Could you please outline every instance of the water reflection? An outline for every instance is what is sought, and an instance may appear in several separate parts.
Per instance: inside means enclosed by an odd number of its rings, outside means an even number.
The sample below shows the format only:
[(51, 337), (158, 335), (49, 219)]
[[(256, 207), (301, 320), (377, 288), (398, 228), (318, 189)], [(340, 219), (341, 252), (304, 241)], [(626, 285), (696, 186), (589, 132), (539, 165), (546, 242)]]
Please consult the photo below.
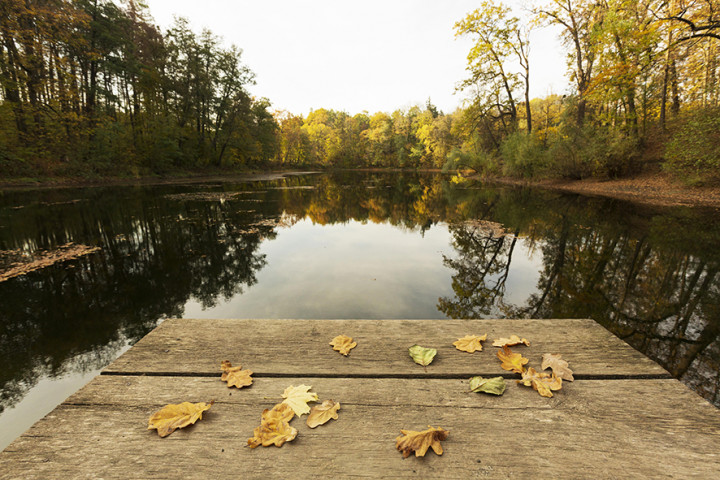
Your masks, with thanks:
[[(47, 190), (6, 194), (0, 198), (0, 250), (37, 251), (72, 242), (102, 247), (98, 253), (0, 283), (0, 409), (14, 405), (40, 378), (93, 370), (108, 364), (123, 346), (140, 338), (162, 319), (191, 313), (211, 317), (250, 316), (261, 297), (288, 308), (264, 312), (261, 316), (304, 317), (340, 316), (327, 305), (345, 306), (346, 318), (363, 314), (362, 305), (374, 301), (378, 290), (395, 294), (373, 304), (364, 316), (386, 317), (591, 317), (654, 359), (714, 403), (720, 406), (720, 250), (720, 229), (713, 211), (638, 207), (623, 202), (520, 189), (498, 189), (452, 184), (443, 176), (388, 173), (348, 173), (334, 175), (294, 176), (275, 181), (174, 186)], [(336, 284), (353, 287), (334, 291), (317, 283), (323, 274)], [(366, 263), (376, 259), (372, 270), (350, 260), (362, 257)], [(321, 252), (318, 238), (336, 248)], [(353, 277), (367, 283), (351, 284)]]

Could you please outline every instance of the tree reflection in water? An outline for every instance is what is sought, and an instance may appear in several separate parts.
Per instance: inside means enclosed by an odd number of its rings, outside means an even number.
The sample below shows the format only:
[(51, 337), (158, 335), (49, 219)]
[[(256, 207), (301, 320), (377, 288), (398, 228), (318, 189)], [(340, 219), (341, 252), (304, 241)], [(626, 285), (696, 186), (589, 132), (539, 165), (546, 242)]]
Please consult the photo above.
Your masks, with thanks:
[[(440, 297), (436, 309), (450, 317), (593, 318), (690, 385), (715, 404), (720, 406), (720, 226), (714, 221), (715, 213), (696, 209), (645, 208), (623, 202), (528, 190), (452, 184), (445, 176), (389, 173), (345, 173), (286, 178), (276, 181), (177, 186), (50, 190), (11, 194), (0, 197), (0, 250), (52, 248), (70, 242), (101, 246), (101, 252), (0, 283), (0, 409), (16, 403), (39, 377), (94, 370), (111, 362), (121, 347), (142, 337), (163, 318), (182, 316), (184, 306), (191, 299), (209, 308), (253, 285), (269, 260), (259, 250), (264, 239), (274, 238), (280, 224), (288, 226), (301, 219), (340, 228), (349, 221), (385, 223), (423, 235), (429, 228), (448, 228), (455, 253), (445, 256), (444, 263), (452, 273), (452, 294)], [(534, 290), (527, 298), (518, 296), (510, 279), (524, 274), (518, 264), (532, 255), (541, 266)]]
[[(478, 318), (492, 316), (527, 318), (593, 318), (637, 349), (657, 361), (674, 376), (681, 379), (716, 405), (720, 405), (720, 292), (718, 248), (719, 226), (712, 221), (713, 212), (684, 209), (648, 209), (610, 200), (576, 201), (571, 197), (557, 196), (546, 204), (552, 208), (525, 208), (526, 216), (518, 215), (517, 203), (501, 193), (493, 211), (485, 212), (484, 217), (502, 223), (515, 234), (497, 237), (489, 230), (466, 225), (451, 226), (457, 258), (445, 258), (445, 264), (453, 270), (453, 298), (440, 298), (437, 308), (447, 315), (458, 318)], [(523, 304), (507, 304), (505, 297), (505, 286), (518, 236), (529, 248), (541, 251), (543, 264), (536, 290)]]

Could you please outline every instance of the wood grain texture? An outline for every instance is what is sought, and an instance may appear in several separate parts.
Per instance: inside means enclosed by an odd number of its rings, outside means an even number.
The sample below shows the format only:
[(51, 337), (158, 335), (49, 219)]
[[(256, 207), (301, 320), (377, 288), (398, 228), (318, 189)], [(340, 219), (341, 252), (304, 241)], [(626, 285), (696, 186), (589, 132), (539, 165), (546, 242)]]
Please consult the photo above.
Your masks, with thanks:
[[(592, 320), (448, 320), (209, 320), (171, 319), (166, 321), (105, 369), (103, 373), (126, 374), (172, 374), (213, 375), (219, 371), (220, 362), (226, 359), (250, 369), (258, 375), (287, 375), (460, 378), (475, 375), (507, 374), (499, 366), (492, 340), (514, 334), (530, 339), (531, 347), (519, 346), (513, 349), (531, 360), (529, 365), (538, 368), (544, 353), (560, 353), (569, 362), (577, 378), (605, 376), (670, 376), (660, 366), (632, 348)], [(483, 351), (470, 354), (456, 350), (451, 343), (467, 334), (489, 334)], [(407, 349), (415, 343), (438, 349), (438, 354), (426, 371), (410, 359)], [(332, 350), (329, 342), (340, 333), (350, 336), (359, 344), (347, 358)]]
[[(530, 389), (511, 383), (503, 397), (469, 393), (466, 380), (426, 379), (261, 378), (250, 389), (230, 389), (217, 378), (99, 376), (0, 453), (0, 479), (96, 478), (111, 479), (148, 478), (200, 479), (217, 478), (459, 478), (715, 478), (720, 468), (720, 412), (675, 380), (581, 380), (567, 384), (551, 399), (542, 398)], [(311, 384), (322, 400), (331, 398), (342, 403), (338, 419), (311, 431), (298, 417), (291, 422), (300, 431), (296, 440), (280, 448), (271, 447), (252, 450), (244, 446), (260, 419), (260, 412), (278, 402), (285, 386)], [(166, 403), (217, 400), (197, 425), (178, 431), (163, 439), (146, 429), (148, 416)], [(400, 429), (424, 429), (429, 425), (450, 430), (442, 458), (429, 451), (425, 458), (402, 458), (393, 445)]]

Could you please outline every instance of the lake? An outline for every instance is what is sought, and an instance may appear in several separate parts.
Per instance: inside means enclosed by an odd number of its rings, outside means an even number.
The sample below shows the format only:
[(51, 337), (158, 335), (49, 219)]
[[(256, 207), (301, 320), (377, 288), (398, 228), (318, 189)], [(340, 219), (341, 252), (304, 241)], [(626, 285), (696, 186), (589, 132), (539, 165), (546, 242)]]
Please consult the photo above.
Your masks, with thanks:
[(714, 209), (648, 207), (622, 201), (525, 188), (488, 186), (475, 182), (456, 183), (440, 174), (342, 172), (333, 174), (287, 175), (281, 178), (152, 186), (66, 188), (8, 191), (0, 194), (0, 269), (20, 260), (37, 259), (69, 243), (100, 248), (95, 252), (0, 281), (0, 450), (70, 395), (160, 322), (171, 317), (206, 318), (592, 318), (661, 365), (715, 405), (720, 406), (720, 222)]

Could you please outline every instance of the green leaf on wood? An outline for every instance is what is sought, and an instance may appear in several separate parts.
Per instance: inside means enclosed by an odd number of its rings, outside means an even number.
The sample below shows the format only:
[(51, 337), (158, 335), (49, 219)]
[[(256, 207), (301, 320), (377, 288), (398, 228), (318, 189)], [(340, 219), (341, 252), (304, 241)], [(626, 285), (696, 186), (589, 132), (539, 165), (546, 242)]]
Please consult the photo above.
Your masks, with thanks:
[(479, 393), (486, 393), (496, 395), (502, 395), (504, 392), (506, 387), (506, 383), (502, 376), (490, 378), (484, 378), (480, 376), (470, 378), (470, 388), (472, 392)]
[(414, 362), (420, 365), (425, 366), (429, 365), (433, 360), (436, 354), (437, 354), (437, 350), (433, 348), (425, 348), (418, 345), (414, 345), (409, 348), (409, 355), (413, 358)]

